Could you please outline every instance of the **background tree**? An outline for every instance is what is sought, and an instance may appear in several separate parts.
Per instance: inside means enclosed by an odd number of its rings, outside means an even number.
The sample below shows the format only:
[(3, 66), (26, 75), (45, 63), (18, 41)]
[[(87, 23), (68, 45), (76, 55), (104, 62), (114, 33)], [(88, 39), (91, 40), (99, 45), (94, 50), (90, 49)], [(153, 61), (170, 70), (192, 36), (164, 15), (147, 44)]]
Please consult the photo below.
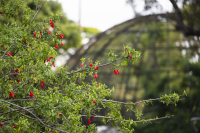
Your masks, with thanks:
[[(200, 16), (199, 18), (197, 14), (199, 14), (200, 12), (199, 8), (200, 4), (200, 1), (198, 0), (168, 0), (170, 1), (172, 5), (177, 18), (176, 21), (176, 29), (180, 31), (182, 31), (185, 36), (200, 36), (200, 28), (198, 24), (200, 20)], [(145, 11), (150, 10), (153, 8), (162, 9), (162, 7), (157, 0), (144, 0), (144, 9)], [(139, 2), (136, 0), (126, 0), (127, 3), (131, 6), (134, 11), (134, 14), (138, 14), (135, 8), (138, 5), (135, 3)], [(177, 4), (182, 5), (181, 10)]]

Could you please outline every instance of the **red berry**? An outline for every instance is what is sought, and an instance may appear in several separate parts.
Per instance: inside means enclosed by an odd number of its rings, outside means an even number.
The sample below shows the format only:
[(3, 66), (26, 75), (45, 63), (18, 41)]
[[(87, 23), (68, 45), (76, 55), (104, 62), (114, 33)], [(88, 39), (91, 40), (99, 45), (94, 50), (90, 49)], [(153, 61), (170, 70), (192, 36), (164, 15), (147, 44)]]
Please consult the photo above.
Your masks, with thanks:
[(10, 92), (10, 97), (13, 98), (14, 97), (14, 93), (12, 92)]
[(92, 67), (92, 63), (90, 61), (89, 65), (90, 63), (90, 67)]
[(89, 118), (88, 120), (88, 124), (90, 124), (92, 122)]
[(30, 97), (33, 98), (34, 96), (33, 92), (31, 90), (30, 95)]
[(95, 66), (95, 70), (98, 70), (99, 67), (97, 66)]

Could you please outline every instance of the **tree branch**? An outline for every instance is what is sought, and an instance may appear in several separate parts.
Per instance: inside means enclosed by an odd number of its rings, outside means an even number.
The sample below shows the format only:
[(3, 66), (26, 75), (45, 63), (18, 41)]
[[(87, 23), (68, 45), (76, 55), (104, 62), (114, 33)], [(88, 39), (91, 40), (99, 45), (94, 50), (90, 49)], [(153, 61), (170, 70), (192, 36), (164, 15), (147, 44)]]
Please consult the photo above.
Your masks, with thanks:
[(51, 127), (46, 124), (33, 113), (30, 111), (26, 109), (25, 108), (10, 102), (3, 100), (0, 99), (1, 102), (7, 103), (22, 109), (28, 112), (34, 116), (39, 122), (40, 120), (40, 123), (46, 127), (60, 131), (65, 133), (69, 133), (63, 130), (52, 127)]
[[(111, 64), (112, 64), (112, 63), (125, 58), (128, 58), (130, 56), (124, 56), (126, 57), (117, 58), (119, 59), (112, 61), (114, 62), (110, 62), (102, 65), (99, 65), (99, 67), (107, 66)], [(75, 71), (71, 73), (65, 74), (68, 75), (69, 75), (80, 72), (91, 69), (91, 68), (88, 67), (88, 68), (83, 69)], [(59, 77), (59, 76), (58, 75), (58, 77)]]
[(15, 44), (15, 42), (13, 43), (12, 44), (4, 53), (1, 58), (2, 59), (10, 48)]
[(176, 4), (175, 0), (170, 0), (170, 1), (172, 4), (175, 10), (178, 21), (178, 23), (177, 28), (182, 30), (185, 36), (189, 36), (193, 35), (200, 36), (200, 31), (197, 31), (192, 28), (188, 27), (184, 25), (183, 20), (182, 14), (178, 6), (177, 7), (177, 2)]
[(41, 6), (37, 11), (32, 20), (33, 21), (39, 12), (42, 8), (44, 4), (47, 0), (45, 0)]
[[(173, 115), (169, 116), (167, 116), (158, 118), (145, 120), (137, 121), (132, 121), (138, 123), (143, 122), (147, 122), (159, 120), (169, 118), (175, 116)], [(94, 116), (95, 118), (99, 118), (110, 119), (114, 119), (112, 117), (98, 116)], [(128, 120), (117, 119), (117, 120), (128, 121)], [(80, 115), (85, 117), (88, 115)]]
[[(136, 104), (145, 102), (150, 101), (160, 101), (160, 98), (156, 98), (154, 99), (150, 99), (137, 102), (133, 103), (129, 103), (116, 101), (108, 100), (101, 100), (99, 101), (106, 102), (118, 103), (122, 104), (127, 105), (135, 105)], [(184, 98), (180, 99), (178, 100), (183, 100)], [(182, 95), (179, 95), (180, 98)]]

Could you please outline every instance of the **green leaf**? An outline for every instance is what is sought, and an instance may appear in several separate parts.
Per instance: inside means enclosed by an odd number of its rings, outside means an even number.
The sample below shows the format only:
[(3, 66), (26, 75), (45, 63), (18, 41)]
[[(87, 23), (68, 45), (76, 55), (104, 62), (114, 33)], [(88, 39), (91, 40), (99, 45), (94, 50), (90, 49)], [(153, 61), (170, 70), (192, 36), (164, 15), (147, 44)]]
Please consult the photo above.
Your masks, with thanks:
[(128, 65), (128, 61), (123, 61), (121, 65), (123, 66), (127, 66)]

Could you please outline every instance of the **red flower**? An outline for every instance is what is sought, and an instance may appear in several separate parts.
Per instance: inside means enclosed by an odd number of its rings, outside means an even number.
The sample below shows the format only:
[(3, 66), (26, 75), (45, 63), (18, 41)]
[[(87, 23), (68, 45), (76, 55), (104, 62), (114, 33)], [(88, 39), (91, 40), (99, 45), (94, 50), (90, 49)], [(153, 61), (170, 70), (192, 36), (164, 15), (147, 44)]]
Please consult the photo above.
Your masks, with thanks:
[(14, 97), (14, 93), (12, 92), (10, 92), (10, 97), (13, 98)]
[(41, 84), (44, 84), (44, 82), (45, 81), (41, 80)]
[(81, 64), (81, 67), (83, 67), (83, 64)]
[(47, 62), (51, 61), (50, 60), (49, 56), (47, 59)]
[(55, 65), (53, 61), (52, 65), (55, 67)]
[(93, 102), (94, 103), (96, 104), (96, 101), (94, 99)]
[(88, 124), (90, 124), (92, 122), (89, 118), (88, 120)]
[(7, 46), (5, 49), (7, 50)]
[(63, 43), (61, 42), (62, 47), (63, 45)]
[(92, 67), (92, 63), (90, 62), (89, 61), (90, 67)]
[(42, 34), (40, 33), (39, 37), (42, 37)]
[(41, 88), (44, 89), (44, 87), (41, 83)]
[(120, 73), (117, 68), (117, 74), (121, 74)]
[(97, 66), (95, 66), (95, 70), (98, 70), (99, 67)]
[(14, 128), (17, 128), (17, 126), (14, 126)]
[(0, 12), (0, 14), (3, 14), (3, 12)]
[(126, 53), (126, 48), (124, 46), (124, 50)]
[(51, 31), (49, 29), (49, 34), (51, 34)]
[(34, 38), (36, 36), (36, 32), (34, 32), (33, 35)]
[(15, 69), (15, 73), (19, 72), (18, 71), (18, 69)]
[(94, 116), (91, 117), (94, 118)]
[(24, 40), (25, 45), (26, 44), (26, 40)]
[(51, 27), (54, 28), (54, 24), (52, 20), (50, 22)]
[(99, 84), (96, 85), (99, 86)]
[(36, 76), (33, 77), (36, 78)]
[(33, 92), (31, 90), (30, 95), (30, 97), (33, 98), (34, 96)]
[(62, 114), (59, 114), (59, 116), (62, 116)]
[(54, 24), (55, 23), (51, 24), (51, 27), (54, 28)]
[(53, 24), (52, 22), (51, 27), (54, 28), (54, 23)]
[(58, 47), (57, 43), (55, 46), (56, 50)]
[(61, 86), (60, 83), (59, 86)]
[(9, 53), (6, 53), (7, 56), (9, 56)]
[(45, 59), (44, 62), (45, 64)]
[(50, 24), (54, 23), (52, 22), (54, 21), (50, 20)]
[(1, 47), (4, 45), (2, 44), (0, 46)]
[(114, 69), (114, 74), (117, 75), (119, 73), (115, 70)]
[(130, 59), (132, 59), (132, 55), (129, 55)]
[(96, 74), (95, 73), (94, 78), (97, 78), (99, 76)]
[(49, 57), (52, 59), (53, 59), (53, 56)]
[(63, 40), (64, 36), (63, 33), (62, 35), (61, 33), (60, 36)]
[(0, 125), (1, 127), (5, 127), (4, 126), (1, 122)]
[(20, 81), (18, 78), (17, 80), (18, 84)]
[(10, 55), (13, 56), (13, 54), (14, 53), (10, 52)]

